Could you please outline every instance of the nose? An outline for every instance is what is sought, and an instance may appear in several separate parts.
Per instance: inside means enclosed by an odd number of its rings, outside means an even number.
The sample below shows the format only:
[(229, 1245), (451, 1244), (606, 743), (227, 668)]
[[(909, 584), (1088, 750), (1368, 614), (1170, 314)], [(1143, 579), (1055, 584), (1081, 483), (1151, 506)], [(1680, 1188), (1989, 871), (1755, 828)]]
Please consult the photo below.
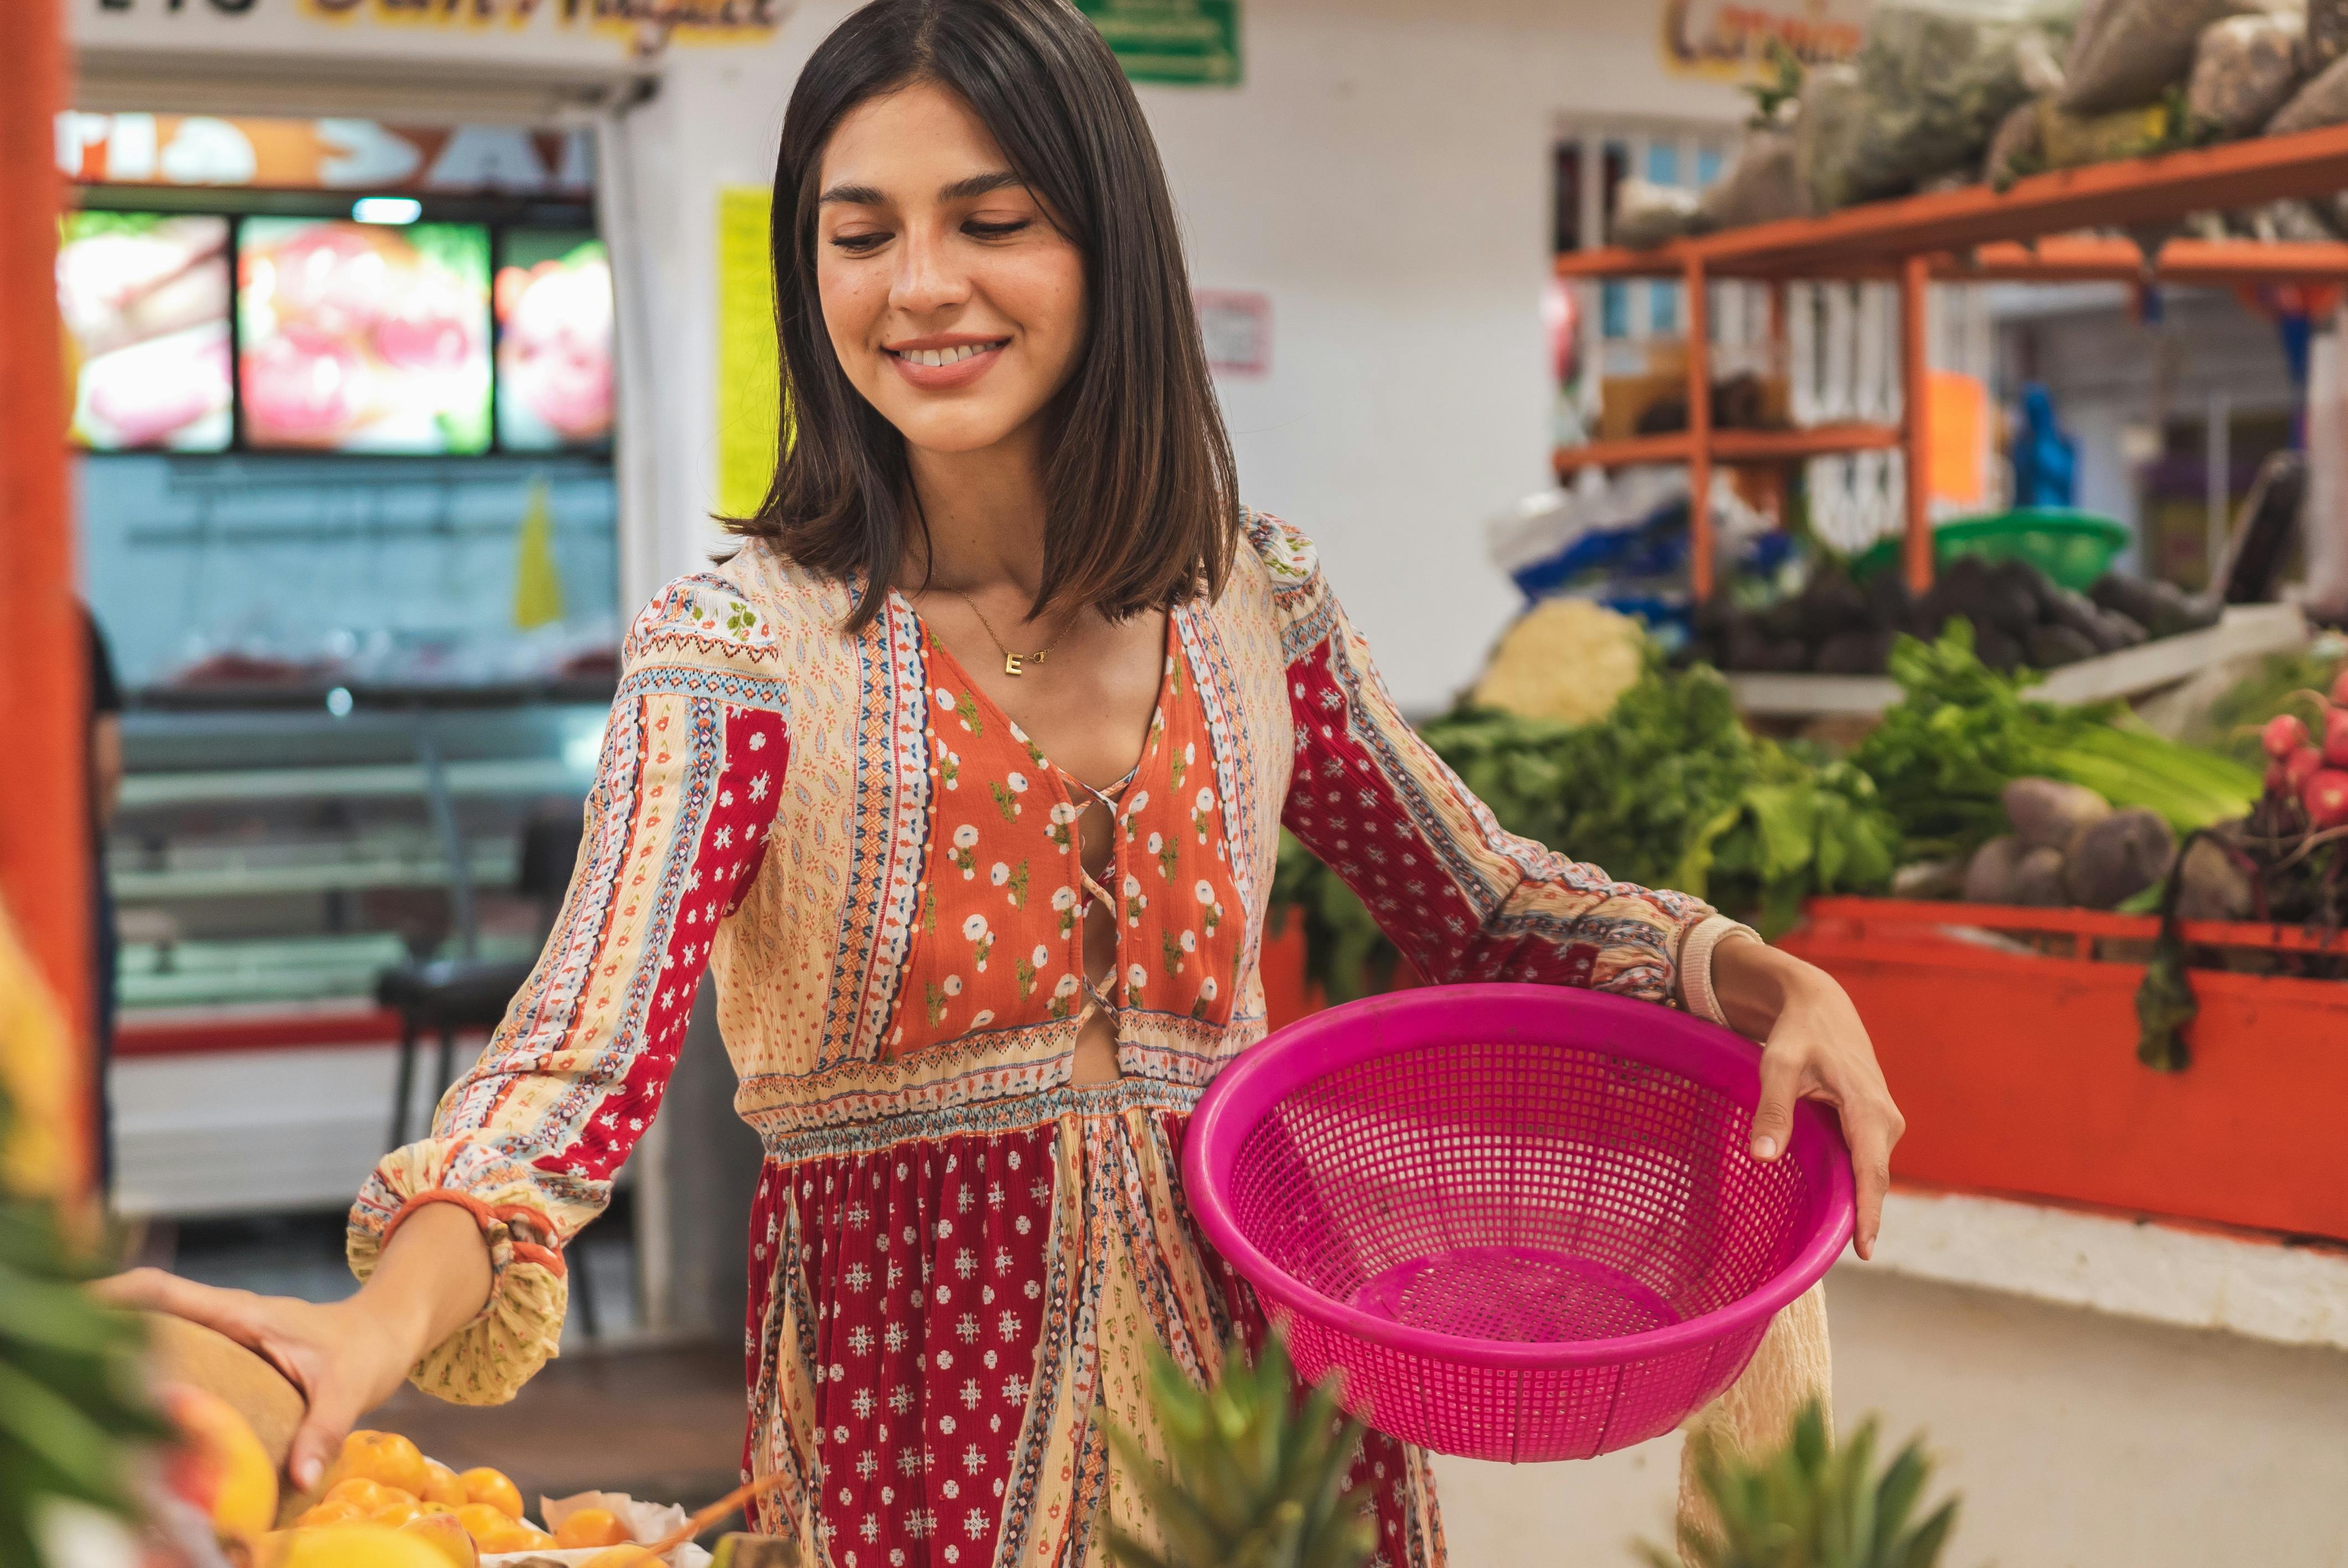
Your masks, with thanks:
[(932, 313), (963, 303), (969, 295), (968, 275), (956, 262), (948, 236), (932, 224), (915, 225), (897, 251), (898, 267), (892, 280), (890, 302), (894, 310), (908, 314)]

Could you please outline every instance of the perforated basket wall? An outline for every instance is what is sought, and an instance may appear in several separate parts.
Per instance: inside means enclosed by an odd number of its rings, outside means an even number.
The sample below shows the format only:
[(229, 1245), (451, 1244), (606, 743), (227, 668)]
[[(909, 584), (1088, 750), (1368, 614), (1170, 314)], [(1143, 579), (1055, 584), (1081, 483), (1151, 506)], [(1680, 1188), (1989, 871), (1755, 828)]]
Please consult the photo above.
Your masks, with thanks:
[(1448, 1453), (1515, 1461), (1589, 1457), (1658, 1436), (1726, 1388), (1746, 1366), (1775, 1311), (1825, 1270), (1849, 1226), (1849, 1170), (1830, 1126), (1807, 1112), (1787, 1156), (1765, 1165), (1747, 1153), (1756, 1052), (1749, 1044), (1665, 1009), (1545, 987), (1432, 989), (1332, 1010), (1267, 1040), (1211, 1089), (1191, 1138), (1193, 1202), (1214, 1240), (1289, 1322), (1292, 1354), (1308, 1378), (1341, 1373), (1345, 1404), (1384, 1432)]

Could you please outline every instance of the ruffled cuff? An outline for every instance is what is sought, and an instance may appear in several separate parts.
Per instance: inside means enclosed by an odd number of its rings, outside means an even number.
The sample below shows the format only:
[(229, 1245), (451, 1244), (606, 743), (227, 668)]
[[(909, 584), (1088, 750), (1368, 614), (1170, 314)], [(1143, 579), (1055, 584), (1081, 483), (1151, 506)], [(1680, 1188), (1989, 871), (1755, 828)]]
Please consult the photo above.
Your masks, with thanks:
[(349, 1217), (345, 1250), (352, 1271), (363, 1282), (371, 1276), (397, 1227), (428, 1204), (446, 1203), (462, 1207), (474, 1217), (489, 1247), (492, 1276), (487, 1301), (472, 1320), (427, 1353), (409, 1372), (410, 1379), (421, 1390), (458, 1405), (491, 1405), (509, 1401), (548, 1359), (557, 1355), (567, 1303), (565, 1259), (550, 1243), (559, 1235), (531, 1187), (526, 1165), (467, 1139), (411, 1144), (386, 1156), (364, 1186)]
[(1593, 989), (1665, 1005), (1682, 1006), (1681, 960), (1692, 931), (1716, 912), (1707, 903), (1690, 895), (1662, 889), (1649, 890), (1625, 886), (1624, 893), (1637, 901), (1629, 911), (1603, 907), (1590, 912), (1592, 920), (1621, 920), (1596, 962), (1590, 984)]

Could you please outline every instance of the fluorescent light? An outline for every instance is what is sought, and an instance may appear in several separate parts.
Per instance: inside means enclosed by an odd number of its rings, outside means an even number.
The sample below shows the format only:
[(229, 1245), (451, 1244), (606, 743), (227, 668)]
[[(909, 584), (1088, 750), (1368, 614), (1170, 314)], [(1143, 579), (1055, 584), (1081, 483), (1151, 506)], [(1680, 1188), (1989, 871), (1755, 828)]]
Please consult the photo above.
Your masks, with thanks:
[(417, 222), (422, 214), (422, 203), (416, 199), (393, 197), (369, 197), (355, 200), (351, 214), (355, 220), (365, 223), (389, 225), (404, 225)]

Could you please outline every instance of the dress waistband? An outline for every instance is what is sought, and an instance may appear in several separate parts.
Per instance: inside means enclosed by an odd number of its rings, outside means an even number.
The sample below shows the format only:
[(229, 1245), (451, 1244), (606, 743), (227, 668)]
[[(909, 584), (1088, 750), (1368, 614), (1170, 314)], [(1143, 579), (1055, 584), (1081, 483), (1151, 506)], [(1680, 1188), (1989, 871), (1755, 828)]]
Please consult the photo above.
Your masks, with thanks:
[(761, 1134), (767, 1160), (781, 1164), (889, 1149), (903, 1143), (959, 1136), (1022, 1131), (1065, 1120), (1120, 1116), (1133, 1110), (1190, 1112), (1203, 1091), (1200, 1087), (1130, 1074), (1107, 1082), (1062, 1085), (1029, 1094), (976, 1100), (963, 1104), (886, 1114), (850, 1124), (794, 1130), (784, 1134)]

